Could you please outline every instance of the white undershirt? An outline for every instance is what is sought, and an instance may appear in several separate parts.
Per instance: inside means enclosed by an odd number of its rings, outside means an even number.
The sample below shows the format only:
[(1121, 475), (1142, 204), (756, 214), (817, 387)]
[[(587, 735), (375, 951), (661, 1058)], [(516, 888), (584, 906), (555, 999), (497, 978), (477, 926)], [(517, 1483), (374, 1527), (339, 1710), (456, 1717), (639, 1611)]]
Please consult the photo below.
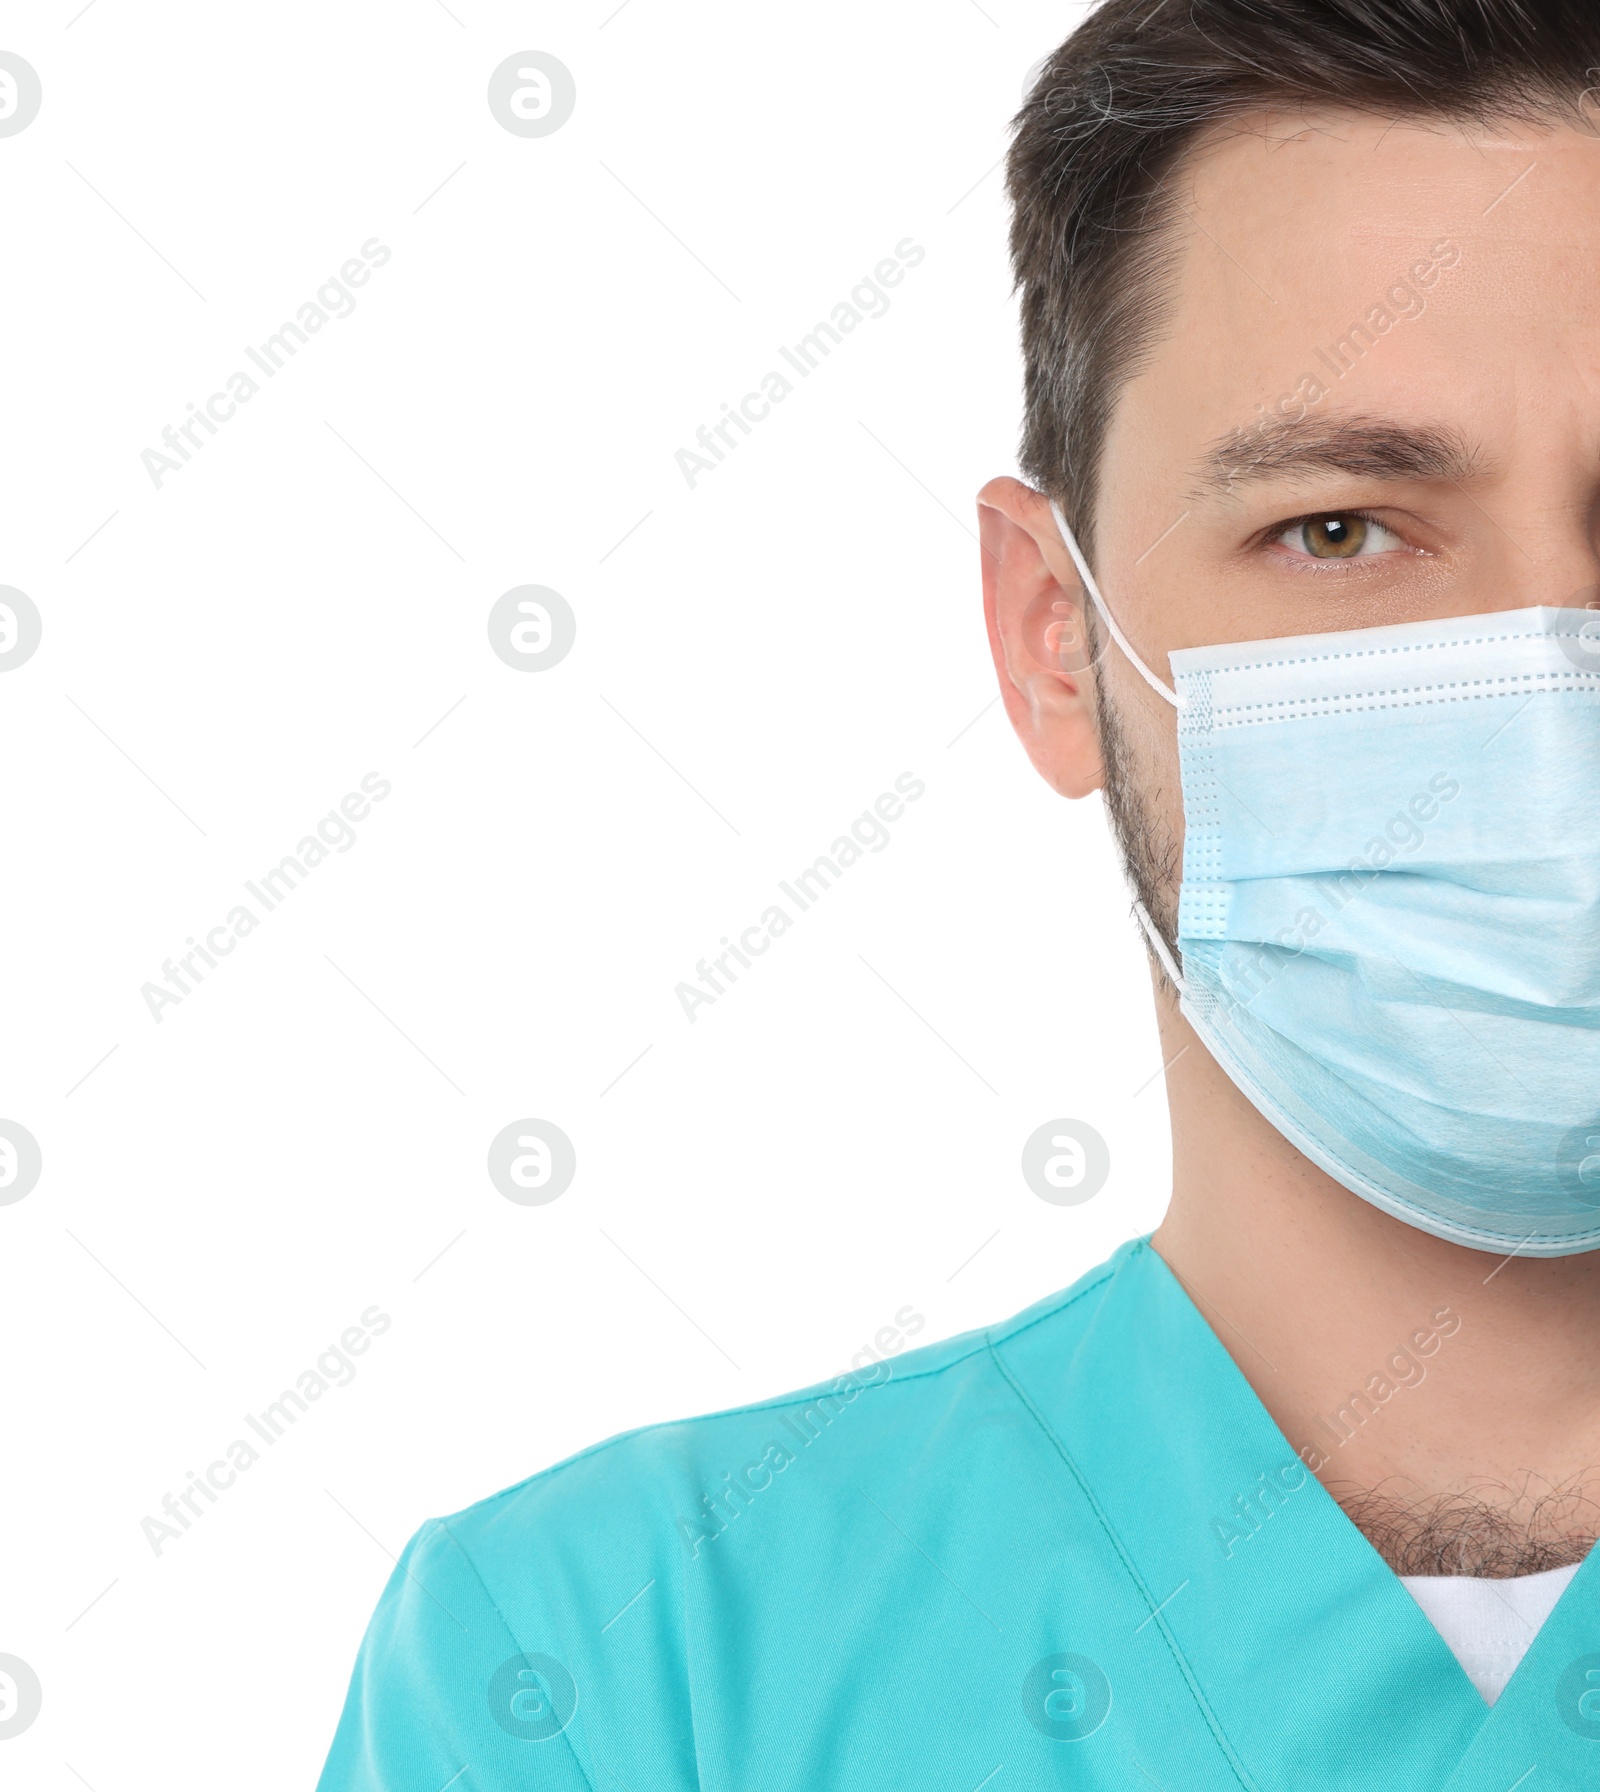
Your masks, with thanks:
[(1504, 1579), (1446, 1576), (1401, 1577), (1401, 1581), (1451, 1649), (1482, 1698), (1491, 1706), (1496, 1702), (1537, 1633), (1575, 1575), (1577, 1564), (1525, 1576)]

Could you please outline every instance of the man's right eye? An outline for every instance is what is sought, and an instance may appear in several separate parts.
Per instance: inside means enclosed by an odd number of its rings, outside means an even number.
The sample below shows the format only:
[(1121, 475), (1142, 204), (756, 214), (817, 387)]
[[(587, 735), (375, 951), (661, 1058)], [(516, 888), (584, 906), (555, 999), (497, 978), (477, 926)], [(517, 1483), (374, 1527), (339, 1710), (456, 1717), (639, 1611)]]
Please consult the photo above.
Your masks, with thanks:
[(1398, 536), (1371, 517), (1359, 512), (1325, 513), (1300, 519), (1286, 526), (1273, 539), (1304, 557), (1321, 560), (1350, 559), (1403, 549), (1405, 545)]

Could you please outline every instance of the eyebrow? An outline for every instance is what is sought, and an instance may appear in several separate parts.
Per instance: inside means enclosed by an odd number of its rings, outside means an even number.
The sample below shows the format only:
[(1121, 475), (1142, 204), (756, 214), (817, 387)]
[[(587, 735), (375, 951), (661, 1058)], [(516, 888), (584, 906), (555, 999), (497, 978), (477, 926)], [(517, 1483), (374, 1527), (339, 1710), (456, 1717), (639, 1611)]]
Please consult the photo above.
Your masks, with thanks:
[(1479, 471), (1480, 456), (1459, 430), (1446, 425), (1408, 424), (1367, 416), (1328, 420), (1306, 416), (1299, 419), (1261, 419), (1256, 425), (1242, 426), (1211, 444), (1198, 465), (1192, 497), (1230, 495), (1243, 485), (1298, 475), (1332, 472), (1382, 480), (1416, 479), (1460, 484)]

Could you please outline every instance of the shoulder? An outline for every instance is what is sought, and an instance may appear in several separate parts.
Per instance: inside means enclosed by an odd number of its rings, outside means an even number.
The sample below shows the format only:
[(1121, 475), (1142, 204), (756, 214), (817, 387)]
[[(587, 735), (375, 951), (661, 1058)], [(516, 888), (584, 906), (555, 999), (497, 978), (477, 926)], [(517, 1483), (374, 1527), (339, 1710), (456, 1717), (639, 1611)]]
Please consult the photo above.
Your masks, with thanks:
[(868, 1473), (879, 1460), (903, 1460), (906, 1450), (955, 1410), (1013, 1400), (999, 1356), (1039, 1341), (1060, 1361), (1091, 1322), (1101, 1294), (1136, 1241), (1077, 1282), (999, 1323), (868, 1363), (801, 1389), (719, 1412), (645, 1426), (604, 1440), (438, 1522), (491, 1575), (520, 1562), (522, 1540), (536, 1532), (546, 1544), (586, 1548), (595, 1536), (634, 1537), (641, 1529), (666, 1536), (692, 1558), (803, 1458), (832, 1461), (835, 1473), (804, 1478), (819, 1496), (842, 1475)]
[[(1000, 1490), (1038, 1484), (1044, 1437), (1006, 1362), (1044, 1337), (1054, 1362), (1070, 1361), (1128, 1247), (1105, 1266), (1004, 1323), (870, 1363), (795, 1392), (717, 1413), (647, 1426), (606, 1440), (454, 1514), (428, 1521), (407, 1546), (365, 1638), (321, 1792), (388, 1792), (438, 1768), (437, 1787), (470, 1758), (481, 1789), (519, 1783), (525, 1740), (550, 1740), (537, 1754), (549, 1787), (591, 1785), (597, 1746), (619, 1723), (650, 1739), (665, 1784), (691, 1786), (708, 1711), (738, 1711), (751, 1672), (785, 1673), (793, 1649), (841, 1642), (833, 1621), (834, 1589), (880, 1576), (903, 1540), (950, 1508), (950, 1487), (976, 1490), (972, 1449), (981, 1442), (985, 1474)], [(918, 1574), (891, 1598), (904, 1625), (924, 1621), (918, 1602), (942, 1595), (942, 1581)], [(883, 1621), (883, 1603), (853, 1620), (865, 1630)]]

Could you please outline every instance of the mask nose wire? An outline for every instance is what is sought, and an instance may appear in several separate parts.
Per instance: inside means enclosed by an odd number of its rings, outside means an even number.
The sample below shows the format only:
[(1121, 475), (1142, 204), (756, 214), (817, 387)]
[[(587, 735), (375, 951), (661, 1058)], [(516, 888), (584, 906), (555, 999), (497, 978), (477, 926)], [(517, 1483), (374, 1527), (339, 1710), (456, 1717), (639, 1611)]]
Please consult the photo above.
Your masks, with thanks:
[(1153, 690), (1175, 709), (1183, 709), (1183, 697), (1157, 676), (1132, 646), (1108, 606), (1081, 550), (1056, 501), (1050, 499), (1050, 509), (1062, 539), (1101, 618), (1124, 656)]

